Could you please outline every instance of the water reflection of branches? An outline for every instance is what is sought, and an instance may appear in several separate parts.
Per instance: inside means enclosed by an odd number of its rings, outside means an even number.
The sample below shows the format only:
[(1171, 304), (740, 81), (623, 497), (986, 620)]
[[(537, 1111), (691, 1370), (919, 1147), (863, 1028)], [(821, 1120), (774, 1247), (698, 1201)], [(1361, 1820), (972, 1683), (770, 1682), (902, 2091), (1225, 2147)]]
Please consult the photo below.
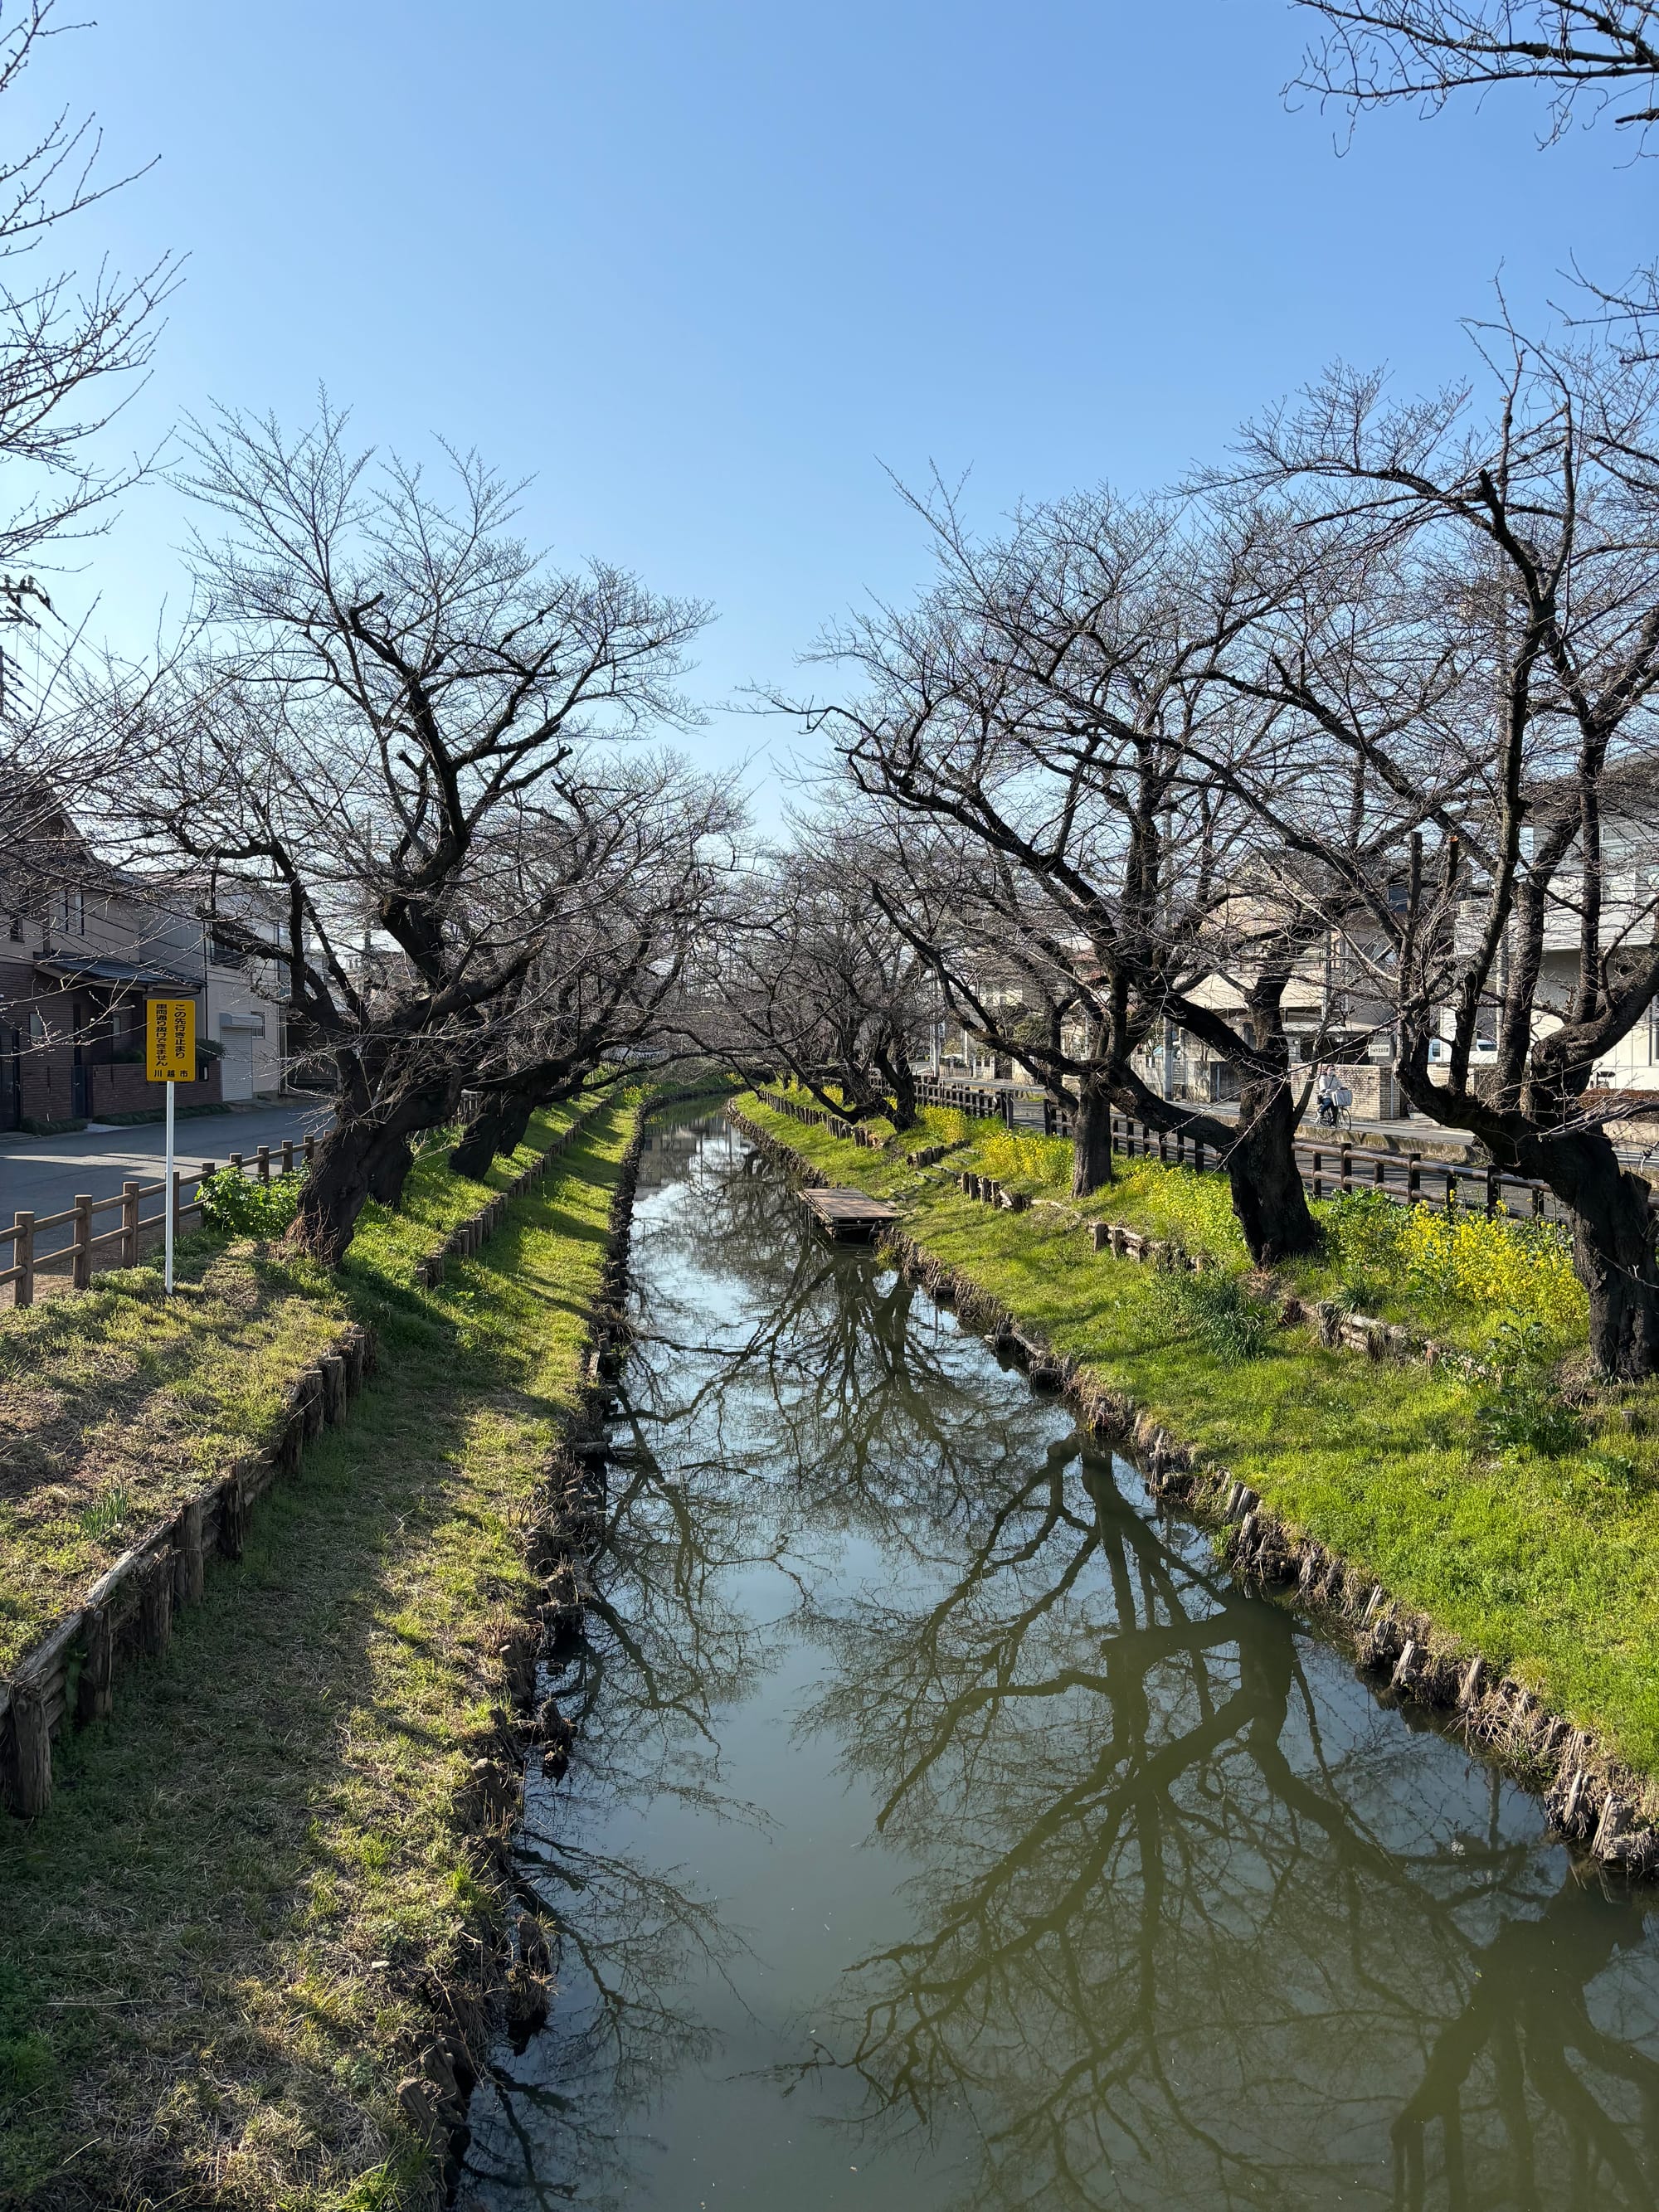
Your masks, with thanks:
[[(922, 1933), (866, 1960), (848, 1986), (846, 2063), (867, 2082), (872, 2123), (926, 2132), (953, 2100), (971, 2105), (983, 2131), (982, 2202), (1066, 2206), (1346, 2202), (1393, 2139), (1399, 2205), (1426, 2204), (1432, 2124), (1445, 2203), (1649, 2204), (1659, 2148), (1659, 2077), (1651, 2011), (1623, 2039), (1593, 2027), (1591, 1984), (1643, 1929), (1638, 1910), (1565, 1884), (1558, 1858), (1517, 1835), (1455, 1839), (1443, 1832), (1451, 1807), (1423, 1794), (1445, 1770), (1355, 1696), (1339, 1747), (1325, 1744), (1289, 1620), (1273, 1624), (1122, 1500), (1106, 1466), (1085, 1468), (1088, 1518), (1068, 1506), (1057, 1452), (989, 1514), (951, 1587), (920, 1605), (870, 1603), (814, 1622), (837, 1661), (834, 1682), (811, 1718), (849, 1745), (848, 1764), (876, 1784), (885, 1832), (927, 1845), (928, 1869), (911, 1887)], [(1512, 2173), (1513, 2199), (1466, 2186), (1474, 2141), (1480, 2174)], [(1421, 2081), (1401, 2109), (1398, 2084)]]
[[(982, 1349), (896, 1271), (872, 1268), (867, 1255), (838, 1249), (817, 1238), (755, 1155), (732, 1147), (703, 1153), (696, 1172), (696, 1199), (643, 1230), (639, 1360), (657, 1393), (651, 1419), (678, 1431), (707, 1419), (721, 1455), (765, 1468), (787, 1484), (792, 1510), (826, 1534), (854, 1527), (915, 1554), (925, 1530), (941, 1543), (1029, 1450), (1035, 1416), (1022, 1388), (985, 1376)], [(732, 1315), (728, 1328), (711, 1338), (706, 1316), (717, 1303)], [(719, 1352), (719, 1360), (684, 1353), (690, 1343)]]
[(584, 2174), (583, 2200), (596, 2211), (626, 2200), (628, 2165), (640, 2145), (628, 2115), (650, 2105), (661, 2084), (685, 2065), (706, 2061), (713, 2047), (707, 2030), (691, 2011), (666, 2001), (665, 1994), (683, 1986), (697, 1959), (721, 1966), (736, 1947), (710, 1906), (635, 1857), (584, 1848), (562, 1808), (547, 1826), (545, 1808), (522, 1830), (518, 1863), (521, 1885), (555, 1941), (558, 1993), (553, 2028), (515, 2060), (501, 2055), (475, 2100), (467, 2176), (457, 2203), (565, 2205), (571, 2201), (570, 2173)]

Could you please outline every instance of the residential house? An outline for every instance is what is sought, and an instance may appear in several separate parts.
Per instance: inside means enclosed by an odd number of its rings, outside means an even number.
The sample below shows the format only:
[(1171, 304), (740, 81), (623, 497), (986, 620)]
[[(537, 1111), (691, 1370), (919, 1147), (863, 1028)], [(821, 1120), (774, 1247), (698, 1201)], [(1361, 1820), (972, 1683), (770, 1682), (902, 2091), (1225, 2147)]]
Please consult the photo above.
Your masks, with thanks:
[(100, 860), (64, 812), (34, 799), (27, 827), (9, 836), (0, 865), (0, 1129), (40, 1129), (70, 1122), (135, 1117), (160, 1110), (144, 1068), (144, 1001), (149, 995), (191, 996), (198, 1003), (198, 1062), (192, 1103), (245, 1101), (281, 1087), (283, 1044), (280, 984), (267, 939), (254, 923), (213, 916), (188, 884), (155, 881)]

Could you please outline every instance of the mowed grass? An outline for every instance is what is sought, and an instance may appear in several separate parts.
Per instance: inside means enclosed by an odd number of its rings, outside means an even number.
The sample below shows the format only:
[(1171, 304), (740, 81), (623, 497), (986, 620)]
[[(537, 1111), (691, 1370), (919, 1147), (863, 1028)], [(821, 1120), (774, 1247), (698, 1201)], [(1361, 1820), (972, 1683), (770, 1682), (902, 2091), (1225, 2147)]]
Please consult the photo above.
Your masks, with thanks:
[[(0, 1817), (0, 2204), (32, 2208), (212, 2204), (310, 2209), (436, 2203), (428, 2161), (398, 2123), (394, 2094), (444, 1986), (477, 1992), (502, 1905), (493, 1880), (479, 1874), (457, 1802), (502, 1698), (499, 1644), (533, 1597), (522, 1543), (550, 1454), (578, 1398), (586, 1325), (604, 1254), (609, 1206), (633, 1112), (621, 1105), (601, 1115), (480, 1253), (429, 1294), (410, 1287), (413, 1261), (487, 1195), (431, 1158), (416, 1167), (404, 1212), (371, 1212), (337, 1284), (339, 1308), (377, 1329), (380, 1368), (344, 1423), (307, 1449), (299, 1476), (261, 1503), (244, 1560), (210, 1568), (205, 1602), (179, 1617), (167, 1656), (118, 1679), (114, 1719), (59, 1745), (52, 1808), (34, 1825)], [(542, 1120), (514, 1169), (550, 1141), (556, 1123)]]
[[(1066, 1207), (1012, 1213), (973, 1203), (952, 1187), (958, 1157), (924, 1172), (777, 1115), (749, 1096), (741, 1110), (842, 1182), (889, 1199), (903, 1211), (907, 1229), (929, 1253), (969, 1275), (1032, 1328), (1255, 1488), (1276, 1511), (1432, 1620), (1449, 1643), (1482, 1653), (1579, 1724), (1592, 1728), (1645, 1774), (1659, 1779), (1659, 1439), (1626, 1430), (1626, 1411), (1650, 1429), (1659, 1420), (1659, 1390), (1650, 1385), (1590, 1410), (1586, 1447), (1556, 1458), (1485, 1449), (1475, 1420), (1477, 1390), (1449, 1367), (1374, 1365), (1355, 1353), (1327, 1351), (1299, 1331), (1279, 1333), (1262, 1358), (1231, 1363), (1176, 1333), (1152, 1269), (1096, 1252)], [(1119, 1201), (1105, 1193), (1091, 1206), (1120, 1218)]]

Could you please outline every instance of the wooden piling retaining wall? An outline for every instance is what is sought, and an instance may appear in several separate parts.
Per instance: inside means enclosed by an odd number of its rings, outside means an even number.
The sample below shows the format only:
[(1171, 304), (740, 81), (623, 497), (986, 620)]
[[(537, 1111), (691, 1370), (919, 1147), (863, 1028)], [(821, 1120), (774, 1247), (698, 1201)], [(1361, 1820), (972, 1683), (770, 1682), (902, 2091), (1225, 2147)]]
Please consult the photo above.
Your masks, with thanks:
[[(137, 1659), (166, 1649), (176, 1609), (200, 1600), (208, 1558), (240, 1559), (252, 1509), (276, 1480), (295, 1472), (305, 1443), (341, 1419), (375, 1365), (374, 1334), (355, 1324), (289, 1385), (276, 1439), (262, 1450), (243, 1456), (151, 1530), (94, 1584), (83, 1600), (24, 1656), (9, 1680), (0, 1680), (0, 1797), (15, 1814), (33, 1818), (51, 1802), (52, 1741), (72, 1722), (81, 1726), (112, 1713), (116, 1677)], [(501, 1224), (507, 1201), (535, 1187), (605, 1106), (582, 1114), (501, 1194), (455, 1229), (442, 1247), (416, 1263), (416, 1280), (428, 1288), (442, 1281), (446, 1255), (475, 1254)]]

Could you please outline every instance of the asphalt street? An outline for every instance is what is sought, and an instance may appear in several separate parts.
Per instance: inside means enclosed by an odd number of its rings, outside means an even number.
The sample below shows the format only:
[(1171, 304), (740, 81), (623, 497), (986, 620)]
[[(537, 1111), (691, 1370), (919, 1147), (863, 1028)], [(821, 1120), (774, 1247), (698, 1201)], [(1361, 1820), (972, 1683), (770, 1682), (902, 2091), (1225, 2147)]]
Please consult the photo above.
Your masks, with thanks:
[[(160, 1181), (164, 1162), (164, 1128), (157, 1123), (43, 1139), (0, 1134), (0, 1221), (9, 1224), (18, 1210), (31, 1210), (37, 1217), (68, 1209), (82, 1192), (98, 1199), (118, 1194), (125, 1180)], [(322, 1129), (329, 1117), (325, 1107), (286, 1104), (179, 1119), (176, 1127), (176, 1164), (183, 1173), (194, 1173), (209, 1159), (222, 1164), (234, 1151), (250, 1158), (262, 1143), (276, 1148), (285, 1139), (301, 1139), (308, 1128)], [(56, 1250), (71, 1240), (69, 1224), (40, 1236), (38, 1249)], [(105, 1215), (97, 1224), (100, 1230), (113, 1225), (115, 1217)]]

